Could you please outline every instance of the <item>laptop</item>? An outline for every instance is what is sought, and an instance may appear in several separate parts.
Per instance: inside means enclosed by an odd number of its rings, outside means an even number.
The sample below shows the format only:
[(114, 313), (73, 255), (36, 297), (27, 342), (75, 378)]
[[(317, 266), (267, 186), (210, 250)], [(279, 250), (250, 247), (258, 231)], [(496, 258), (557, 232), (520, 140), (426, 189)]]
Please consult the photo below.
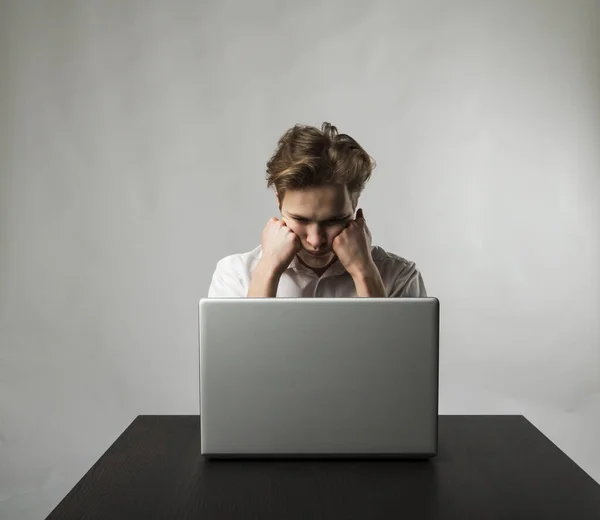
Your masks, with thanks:
[(199, 305), (201, 455), (214, 458), (302, 458), (431, 458), (438, 453), (439, 300), (429, 298), (203, 298)]

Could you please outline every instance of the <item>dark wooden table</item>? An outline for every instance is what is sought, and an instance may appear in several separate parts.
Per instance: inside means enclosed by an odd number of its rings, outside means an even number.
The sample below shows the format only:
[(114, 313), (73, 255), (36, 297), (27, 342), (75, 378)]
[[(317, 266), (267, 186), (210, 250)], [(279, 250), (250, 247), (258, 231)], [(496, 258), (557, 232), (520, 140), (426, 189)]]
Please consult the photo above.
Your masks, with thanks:
[(429, 461), (352, 460), (205, 460), (200, 454), (199, 416), (138, 416), (47, 518), (51, 520), (66, 519), (144, 519), (275, 519), (279, 520), (340, 519), (440, 519), (473, 520), (495, 519), (518, 520), (558, 519), (565, 520), (600, 520), (600, 486), (536, 428), (522, 416), (439, 416), (439, 455)]

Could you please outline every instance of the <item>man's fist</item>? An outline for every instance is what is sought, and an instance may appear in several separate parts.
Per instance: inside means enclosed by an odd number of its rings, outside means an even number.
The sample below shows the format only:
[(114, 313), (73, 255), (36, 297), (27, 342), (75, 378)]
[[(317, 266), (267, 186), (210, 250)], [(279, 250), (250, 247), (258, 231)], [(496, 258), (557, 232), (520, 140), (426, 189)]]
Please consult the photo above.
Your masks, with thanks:
[(275, 273), (281, 275), (289, 265), (298, 251), (302, 249), (301, 241), (297, 235), (287, 226), (283, 220), (272, 217), (268, 221), (262, 233), (262, 255), (261, 262)]
[(356, 275), (373, 268), (374, 264), (371, 254), (371, 234), (368, 228), (361, 209), (359, 209), (355, 220), (349, 222), (346, 228), (334, 238), (332, 245), (333, 249), (339, 260), (350, 275), (354, 277)]

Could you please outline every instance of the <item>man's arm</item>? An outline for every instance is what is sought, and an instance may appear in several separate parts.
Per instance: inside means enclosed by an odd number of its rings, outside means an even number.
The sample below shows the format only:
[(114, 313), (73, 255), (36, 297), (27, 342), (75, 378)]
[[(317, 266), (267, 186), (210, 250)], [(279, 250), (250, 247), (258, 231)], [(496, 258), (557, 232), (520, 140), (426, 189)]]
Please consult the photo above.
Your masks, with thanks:
[(259, 261), (251, 275), (251, 280), (247, 296), (250, 297), (275, 297), (280, 279), (281, 275), (274, 269)]
[(383, 298), (387, 297), (387, 292), (380, 273), (376, 266), (374, 265), (367, 269), (354, 274), (352, 276), (356, 288), (357, 296), (362, 297)]

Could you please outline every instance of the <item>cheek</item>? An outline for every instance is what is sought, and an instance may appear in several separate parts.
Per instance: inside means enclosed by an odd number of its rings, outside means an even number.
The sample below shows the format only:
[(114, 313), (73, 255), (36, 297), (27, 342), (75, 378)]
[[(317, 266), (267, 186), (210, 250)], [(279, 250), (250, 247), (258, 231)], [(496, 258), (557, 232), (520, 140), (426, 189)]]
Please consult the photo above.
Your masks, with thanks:
[(305, 227), (300, 224), (296, 223), (291, 225), (292, 229), (296, 235), (304, 241), (305, 241), (307, 237), (307, 233)]
[(291, 220), (285, 219), (284, 220), (284, 221), (287, 227), (293, 231), (297, 235), (301, 234), (301, 227), (295, 222)]
[(327, 231), (328, 243), (332, 243), (336, 236), (340, 234), (344, 229), (344, 226), (334, 226)]

